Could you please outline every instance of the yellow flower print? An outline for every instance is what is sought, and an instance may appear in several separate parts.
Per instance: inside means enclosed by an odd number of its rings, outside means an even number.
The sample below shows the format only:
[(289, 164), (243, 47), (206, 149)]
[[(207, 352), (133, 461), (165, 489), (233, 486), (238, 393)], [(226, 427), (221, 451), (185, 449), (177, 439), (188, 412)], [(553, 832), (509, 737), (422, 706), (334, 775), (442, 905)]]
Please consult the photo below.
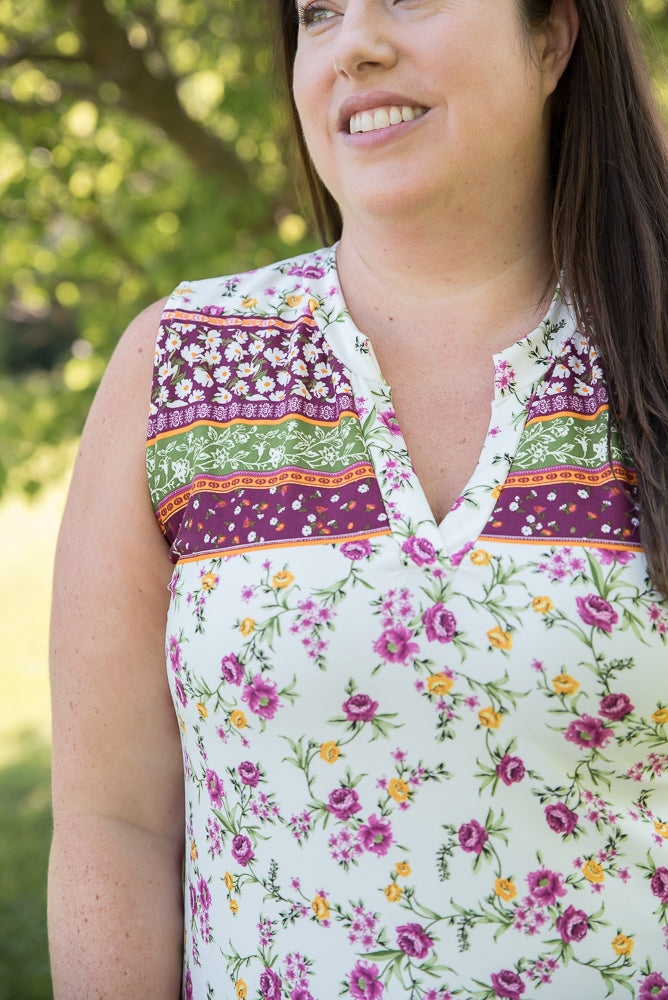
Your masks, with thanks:
[(438, 673), (429, 676), (427, 679), (427, 686), (430, 693), (441, 696), (446, 694), (450, 691), (454, 684), (454, 680), (446, 674)]
[(214, 573), (208, 572), (202, 576), (201, 581), (201, 585), (203, 590), (208, 591), (215, 587), (216, 581), (216, 577)]
[(181, 715), (179, 714), (178, 713), (178, 718), (181, 728), (184, 733), (186, 732), (186, 725)]
[(395, 866), (396, 871), (399, 876), (406, 877), (411, 874), (411, 867), (407, 862), (403, 861), (401, 862), (397, 862)]
[(654, 827), (657, 834), (664, 839), (668, 839), (668, 823), (664, 822), (657, 821), (654, 822)]
[(589, 882), (596, 883), (600, 883), (604, 881), (605, 877), (605, 873), (601, 864), (591, 859), (587, 859), (581, 870)]
[(239, 627), (241, 634), (245, 637), (249, 635), (254, 631), (255, 627), (255, 622), (253, 618), (248, 617), (243, 619)]
[(668, 708), (659, 708), (652, 714), (652, 718), (655, 723), (660, 724), (664, 724), (668, 722)]
[(503, 488), (502, 484), (497, 484), (497, 486), (492, 490), (491, 495), (495, 500), (499, 498), (501, 494)]
[(303, 296), (293, 294), (286, 297), (286, 302), (289, 307), (293, 308), (297, 306), (302, 302)]
[(553, 609), (554, 605), (550, 598), (546, 596), (535, 596), (532, 601), (532, 609), (538, 613), (542, 614), (546, 614)]
[(232, 891), (234, 886), (233, 878), (229, 871), (226, 871), (224, 877), (224, 881), (228, 891)]
[(229, 903), (229, 908), (233, 915), (236, 915), (239, 909), (239, 902), (235, 899), (231, 899)]
[(286, 570), (282, 570), (275, 574), (272, 579), (272, 588), (277, 589), (281, 589), (289, 586), (293, 582), (295, 578), (293, 574)]
[(495, 894), (505, 901), (511, 901), (517, 894), (517, 890), (512, 880), (504, 878), (496, 878), (494, 888)]
[(196, 862), (198, 857), (198, 853), (196, 845), (194, 841), (195, 840), (191, 840), (190, 845), (190, 850), (192, 861)]
[(309, 312), (313, 313), (317, 309), (320, 304), (318, 300), (314, 298), (309, 298), (308, 303)]
[(245, 308), (253, 308), (257, 303), (257, 299), (250, 297), (246, 297), (242, 302), (242, 306)]
[(494, 710), (491, 705), (477, 712), (480, 722), (485, 728), (498, 729), (502, 721), (502, 714)]
[(613, 949), (617, 955), (630, 955), (633, 949), (634, 943), (634, 939), (620, 932), (613, 939), (611, 943)]
[(328, 920), (330, 915), (329, 905), (326, 899), (322, 895), (318, 894), (312, 901), (312, 909), (318, 921)]
[(487, 632), (487, 636), (491, 645), (495, 648), (506, 650), (510, 650), (512, 647), (512, 636), (510, 632), (503, 630), (497, 626)]
[(244, 728), (247, 724), (247, 720), (245, 715), (242, 711), (237, 709), (232, 711), (230, 717), (231, 724), (238, 729)]
[(402, 779), (396, 778), (391, 778), (388, 784), (388, 792), (390, 796), (400, 803), (404, 802), (408, 799), (410, 792), (410, 787), (408, 783)]
[(482, 549), (476, 549), (471, 552), (469, 556), (471, 562), (477, 566), (486, 566), (490, 564), (491, 558), (488, 552)]
[(237, 1000), (246, 1000), (247, 996), (247, 984), (242, 980), (244, 979), (239, 979), (236, 984), (235, 989)]
[(208, 710), (204, 704), (200, 702), (198, 702), (196, 707), (200, 716), (204, 719), (208, 718)]
[(568, 674), (559, 674), (554, 677), (552, 682), (555, 692), (558, 694), (570, 695), (575, 693), (578, 689), (580, 685), (578, 681)]
[(403, 891), (402, 887), (401, 887), (394, 882), (392, 882), (384, 888), (384, 893), (389, 902), (395, 902), (401, 899)]
[(335, 741), (328, 741), (321, 744), (320, 751), (320, 758), (329, 763), (334, 763), (339, 757), (340, 753), (340, 749)]

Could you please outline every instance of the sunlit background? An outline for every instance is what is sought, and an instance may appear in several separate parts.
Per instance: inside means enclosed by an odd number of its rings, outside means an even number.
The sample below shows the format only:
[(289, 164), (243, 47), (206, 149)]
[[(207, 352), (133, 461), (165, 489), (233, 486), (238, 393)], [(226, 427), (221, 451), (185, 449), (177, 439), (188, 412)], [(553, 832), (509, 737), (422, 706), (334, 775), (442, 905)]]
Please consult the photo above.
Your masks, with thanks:
[[(179, 281), (259, 266), (314, 245), (291, 160), (283, 91), (272, 82), (272, 39), (264, 0), (0, 0), (0, 539), (2, 558), (0, 577), (0, 1000), (47, 1000), (51, 995), (46, 947), (44, 889), (50, 826), (49, 804), (48, 615), (55, 539), (78, 435), (97, 384), (120, 333), (136, 311), (170, 291)], [(645, 39), (660, 103), (668, 113), (668, 80), (663, 63), (668, 47), (668, 0), (630, 0)]]

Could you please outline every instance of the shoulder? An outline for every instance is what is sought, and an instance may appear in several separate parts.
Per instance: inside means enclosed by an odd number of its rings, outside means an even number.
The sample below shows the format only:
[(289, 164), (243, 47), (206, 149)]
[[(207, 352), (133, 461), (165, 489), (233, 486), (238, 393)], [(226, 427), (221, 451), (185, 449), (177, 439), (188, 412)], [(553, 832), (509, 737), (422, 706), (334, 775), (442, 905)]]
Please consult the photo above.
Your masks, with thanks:
[(195, 313), (214, 318), (229, 315), (270, 315), (295, 308), (309, 297), (318, 297), (331, 287), (333, 274), (336, 270), (335, 247), (317, 250), (285, 259), (251, 271), (211, 278), (182, 282), (174, 291), (165, 304), (165, 319), (178, 322), (181, 314), (191, 315)]

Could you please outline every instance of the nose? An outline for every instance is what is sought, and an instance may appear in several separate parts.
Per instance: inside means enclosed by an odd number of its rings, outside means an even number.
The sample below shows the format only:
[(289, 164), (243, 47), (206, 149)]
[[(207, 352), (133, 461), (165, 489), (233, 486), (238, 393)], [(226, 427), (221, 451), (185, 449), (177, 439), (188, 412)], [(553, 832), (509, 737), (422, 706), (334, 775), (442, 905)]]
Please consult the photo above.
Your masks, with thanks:
[(391, 26), (379, 5), (363, 0), (350, 0), (342, 19), (334, 47), (333, 55), (335, 71), (342, 77), (357, 77), (371, 70), (381, 68), (389, 68), (397, 62), (397, 52), (391, 36)]

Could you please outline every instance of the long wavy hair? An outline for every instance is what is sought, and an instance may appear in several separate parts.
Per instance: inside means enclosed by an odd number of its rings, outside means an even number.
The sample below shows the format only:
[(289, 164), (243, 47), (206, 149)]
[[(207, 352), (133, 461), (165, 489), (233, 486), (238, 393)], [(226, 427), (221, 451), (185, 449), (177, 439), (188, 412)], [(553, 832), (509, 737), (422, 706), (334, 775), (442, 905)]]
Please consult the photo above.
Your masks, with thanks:
[[(611, 410), (637, 473), (642, 540), (653, 585), (668, 596), (668, 154), (665, 131), (659, 118), (637, 34), (623, 0), (574, 0), (581, 24), (571, 59), (551, 99), (550, 163), (552, 190), (552, 250), (556, 274), (562, 272), (580, 326), (591, 330), (600, 353), (609, 388)], [(298, 32), (294, 0), (274, 0), (279, 22), (278, 41), (293, 123), (316, 222), (322, 238), (329, 243), (340, 237), (342, 220), (338, 206), (320, 180), (306, 148), (292, 94), (292, 76)], [(515, 0), (528, 34), (540, 28), (550, 15), (553, 0)]]

